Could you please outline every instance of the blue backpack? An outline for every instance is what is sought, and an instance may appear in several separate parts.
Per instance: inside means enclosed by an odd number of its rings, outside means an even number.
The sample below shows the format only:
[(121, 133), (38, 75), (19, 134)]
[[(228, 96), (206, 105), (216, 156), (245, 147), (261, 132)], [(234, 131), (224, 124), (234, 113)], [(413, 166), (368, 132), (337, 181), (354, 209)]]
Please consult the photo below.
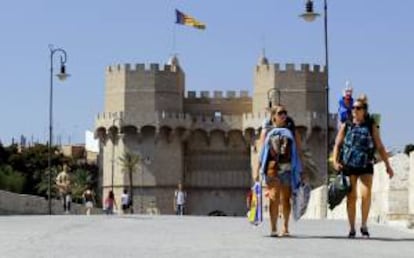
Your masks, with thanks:
[(341, 159), (343, 163), (346, 167), (359, 168), (366, 168), (369, 164), (373, 164), (374, 160), (375, 146), (374, 141), (372, 135), (372, 129), (374, 125), (374, 120), (369, 116), (366, 121), (362, 124), (358, 125), (354, 124), (350, 121), (345, 122), (345, 137), (343, 145), (341, 151)]

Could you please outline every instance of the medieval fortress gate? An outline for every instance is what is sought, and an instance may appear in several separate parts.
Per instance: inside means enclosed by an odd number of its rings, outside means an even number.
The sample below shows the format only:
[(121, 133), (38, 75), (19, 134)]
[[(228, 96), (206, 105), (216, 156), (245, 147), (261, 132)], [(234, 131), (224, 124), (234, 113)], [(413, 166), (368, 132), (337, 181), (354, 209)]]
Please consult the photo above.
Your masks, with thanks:
[(102, 193), (104, 197), (112, 187), (119, 203), (119, 198), (123, 189), (129, 186), (128, 174), (122, 171), (122, 165), (118, 158), (126, 151), (139, 155), (140, 161), (137, 170), (133, 175), (134, 195), (134, 210), (139, 213), (145, 213), (152, 208), (163, 214), (173, 214), (173, 195), (178, 182), (182, 182), (188, 194), (187, 213), (197, 215), (206, 215), (214, 211), (221, 211), (229, 215), (246, 215), (246, 194), (251, 184), (251, 167), (257, 160), (257, 152), (256, 143), (263, 121), (267, 116), (268, 96), (273, 103), (280, 101), (284, 105), (300, 130), (304, 148), (308, 148), (312, 154), (312, 158), (318, 168), (318, 173), (312, 176), (312, 184), (316, 186), (326, 182), (326, 147), (323, 143), (326, 136), (326, 119), (330, 119), (331, 141), (337, 123), (333, 116), (326, 118), (325, 99), (326, 72), (318, 65), (301, 64), (299, 68), (292, 64), (286, 64), (283, 68), (278, 64), (270, 64), (265, 57), (261, 57), (254, 69), (253, 96), (249, 96), (247, 91), (236, 92), (232, 91), (223, 92), (219, 91), (202, 91), (198, 93), (191, 91), (185, 92), (185, 74), (177, 58), (173, 57), (163, 68), (156, 64), (138, 64), (134, 66), (123, 64), (107, 67), (105, 75), (105, 111), (97, 115), (95, 133), (100, 142), (100, 160)]

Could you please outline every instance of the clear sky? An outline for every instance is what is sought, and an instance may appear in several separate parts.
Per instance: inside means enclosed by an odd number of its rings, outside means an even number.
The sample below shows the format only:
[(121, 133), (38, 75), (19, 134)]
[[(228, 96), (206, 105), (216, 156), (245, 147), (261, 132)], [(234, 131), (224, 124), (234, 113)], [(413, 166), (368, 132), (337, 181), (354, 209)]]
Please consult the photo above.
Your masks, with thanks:
[[(0, 29), (1, 33), (0, 54), (0, 110), (1, 114), (0, 139), (6, 144), (23, 134), (45, 143), (48, 136), (49, 74), (49, 44), (64, 48), (68, 54), (67, 71), (72, 75), (64, 84), (54, 80), (54, 133), (61, 137), (61, 142), (83, 143), (85, 129), (93, 129), (96, 113), (103, 111), (104, 97), (104, 70), (106, 66), (119, 63), (165, 63), (173, 52), (173, 32), (175, 28), (176, 42), (175, 51), (186, 74), (186, 90), (253, 90), (253, 70), (264, 47), (270, 62), (287, 63), (301, 63), (324, 64), (323, 18), (313, 23), (306, 23), (297, 16), (304, 11), (305, 0), (212, 0), (206, 1), (184, 0), (76, 0), (68, 1), (36, 0), (2, 0), (0, 11)], [(408, 143), (414, 143), (412, 104), (414, 94), (414, 39), (412, 15), (414, 0), (387, 1), (369, 0), (328, 0), (328, 10), (330, 77), (330, 109), (336, 112), (338, 99), (347, 79), (352, 81), (355, 94), (366, 93), (369, 98), (371, 112), (382, 113), (381, 133), (386, 147), (401, 147)], [(207, 29), (203, 31), (175, 24), (175, 7), (207, 24)], [(323, 0), (315, 0), (315, 11), (322, 12)], [(60, 65), (56, 54), (55, 69)]]

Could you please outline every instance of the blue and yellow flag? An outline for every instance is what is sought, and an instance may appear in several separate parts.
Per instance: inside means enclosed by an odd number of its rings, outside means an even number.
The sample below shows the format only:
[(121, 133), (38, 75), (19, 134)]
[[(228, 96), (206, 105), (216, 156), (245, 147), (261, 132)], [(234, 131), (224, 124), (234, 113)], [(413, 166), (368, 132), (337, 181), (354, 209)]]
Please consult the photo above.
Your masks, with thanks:
[(203, 23), (190, 16), (183, 13), (176, 9), (176, 23), (179, 24), (190, 26), (199, 29), (204, 30), (206, 27), (207, 26)]

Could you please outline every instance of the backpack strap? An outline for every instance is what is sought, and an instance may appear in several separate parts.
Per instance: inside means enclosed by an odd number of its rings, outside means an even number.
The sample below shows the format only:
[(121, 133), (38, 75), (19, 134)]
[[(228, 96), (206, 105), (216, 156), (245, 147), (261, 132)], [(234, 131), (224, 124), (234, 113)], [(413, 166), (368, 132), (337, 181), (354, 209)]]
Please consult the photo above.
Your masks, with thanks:
[(344, 124), (345, 126), (345, 136), (348, 131), (350, 127), (351, 129), (354, 125), (351, 120), (346, 120)]
[(293, 119), (289, 116), (285, 119), (287, 119), (286, 122), (287, 124), (286, 128), (290, 130), (294, 138), (296, 137), (296, 127)]

